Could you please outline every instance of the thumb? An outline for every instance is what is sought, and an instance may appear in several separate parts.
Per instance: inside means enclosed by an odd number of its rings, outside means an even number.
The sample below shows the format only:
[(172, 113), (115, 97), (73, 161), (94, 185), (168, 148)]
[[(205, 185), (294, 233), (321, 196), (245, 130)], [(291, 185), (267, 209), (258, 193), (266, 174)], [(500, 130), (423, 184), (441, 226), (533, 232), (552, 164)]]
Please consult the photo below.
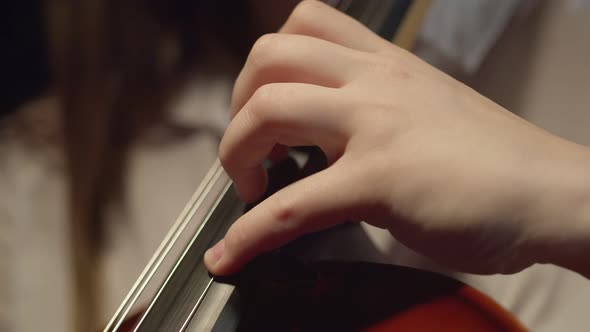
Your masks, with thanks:
[(255, 256), (279, 247), (302, 235), (331, 227), (355, 217), (362, 217), (362, 211), (370, 205), (370, 196), (365, 194), (359, 189), (367, 186), (359, 186), (361, 178), (353, 176), (348, 170), (337, 163), (330, 167), (290, 185), (271, 196), (245, 214), (232, 225), (223, 239), (205, 254), (205, 263), (212, 274), (223, 275), (234, 273)]

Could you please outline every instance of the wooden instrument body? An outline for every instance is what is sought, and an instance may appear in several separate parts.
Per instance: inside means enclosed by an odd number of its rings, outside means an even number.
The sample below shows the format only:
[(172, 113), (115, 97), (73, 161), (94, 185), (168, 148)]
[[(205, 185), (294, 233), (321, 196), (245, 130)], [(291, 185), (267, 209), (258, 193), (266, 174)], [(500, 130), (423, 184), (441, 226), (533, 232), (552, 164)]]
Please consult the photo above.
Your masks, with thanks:
[(473, 288), (451, 278), (439, 274), (406, 267), (371, 263), (326, 261), (303, 263), (289, 257), (282, 257), (263, 256), (235, 276), (216, 279), (220, 282), (231, 282), (237, 287), (220, 316), (214, 330), (221, 331), (443, 331), (521, 332), (526, 330), (513, 316), (488, 297)]

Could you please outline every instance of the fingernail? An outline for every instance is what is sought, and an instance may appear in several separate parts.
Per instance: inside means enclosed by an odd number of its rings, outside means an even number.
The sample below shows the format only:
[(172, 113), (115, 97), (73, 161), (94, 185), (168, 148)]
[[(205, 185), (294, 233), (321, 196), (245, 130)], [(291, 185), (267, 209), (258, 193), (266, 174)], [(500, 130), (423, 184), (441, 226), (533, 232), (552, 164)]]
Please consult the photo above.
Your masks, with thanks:
[(221, 241), (220, 241), (215, 245), (211, 248), (209, 249), (207, 254), (210, 258), (211, 259), (211, 263), (215, 263), (219, 261), (223, 254), (225, 247), (225, 243), (223, 238)]

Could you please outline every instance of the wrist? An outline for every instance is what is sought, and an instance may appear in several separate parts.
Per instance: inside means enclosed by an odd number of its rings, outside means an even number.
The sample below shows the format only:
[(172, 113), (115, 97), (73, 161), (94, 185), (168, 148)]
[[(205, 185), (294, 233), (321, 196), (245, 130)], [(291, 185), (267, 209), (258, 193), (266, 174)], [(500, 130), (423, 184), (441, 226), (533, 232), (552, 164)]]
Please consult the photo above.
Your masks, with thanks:
[(531, 188), (530, 212), (527, 217), (529, 227), (527, 231), (531, 244), (534, 249), (535, 261), (539, 263), (551, 263), (575, 271), (590, 279), (590, 149), (569, 143), (566, 143), (559, 149), (560, 153), (548, 155), (538, 167), (536, 171), (530, 173), (529, 181), (534, 184)]

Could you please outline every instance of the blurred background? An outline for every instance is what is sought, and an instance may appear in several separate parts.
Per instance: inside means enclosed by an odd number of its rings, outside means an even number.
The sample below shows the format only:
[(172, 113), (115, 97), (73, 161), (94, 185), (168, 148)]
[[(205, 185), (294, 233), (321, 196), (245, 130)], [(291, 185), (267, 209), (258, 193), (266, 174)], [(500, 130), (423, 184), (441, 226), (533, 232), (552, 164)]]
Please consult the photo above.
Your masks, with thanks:
[[(232, 84), (251, 46), (260, 35), (277, 30), (298, 1), (253, 0), (234, 2), (187, 0), (86, 0), (25, 0), (6, 3), (1, 15), (2, 35), (0, 106), (0, 331), (58, 331), (101, 330), (115, 310), (216, 157), (217, 145), (227, 123)], [(590, 145), (590, 1), (512, 0), (402, 1), (401, 27), (406, 37), (398, 41), (435, 66), (439, 67), (513, 112), (550, 131), (581, 144)], [(588, 282), (569, 272), (550, 266), (540, 270), (530, 269), (516, 277), (465, 278), (495, 298), (535, 331), (582, 331), (587, 324), (579, 325), (590, 298)], [(405, 264), (415, 257), (396, 246), (389, 262)], [(418, 13), (406, 21), (412, 8), (419, 8)]]

